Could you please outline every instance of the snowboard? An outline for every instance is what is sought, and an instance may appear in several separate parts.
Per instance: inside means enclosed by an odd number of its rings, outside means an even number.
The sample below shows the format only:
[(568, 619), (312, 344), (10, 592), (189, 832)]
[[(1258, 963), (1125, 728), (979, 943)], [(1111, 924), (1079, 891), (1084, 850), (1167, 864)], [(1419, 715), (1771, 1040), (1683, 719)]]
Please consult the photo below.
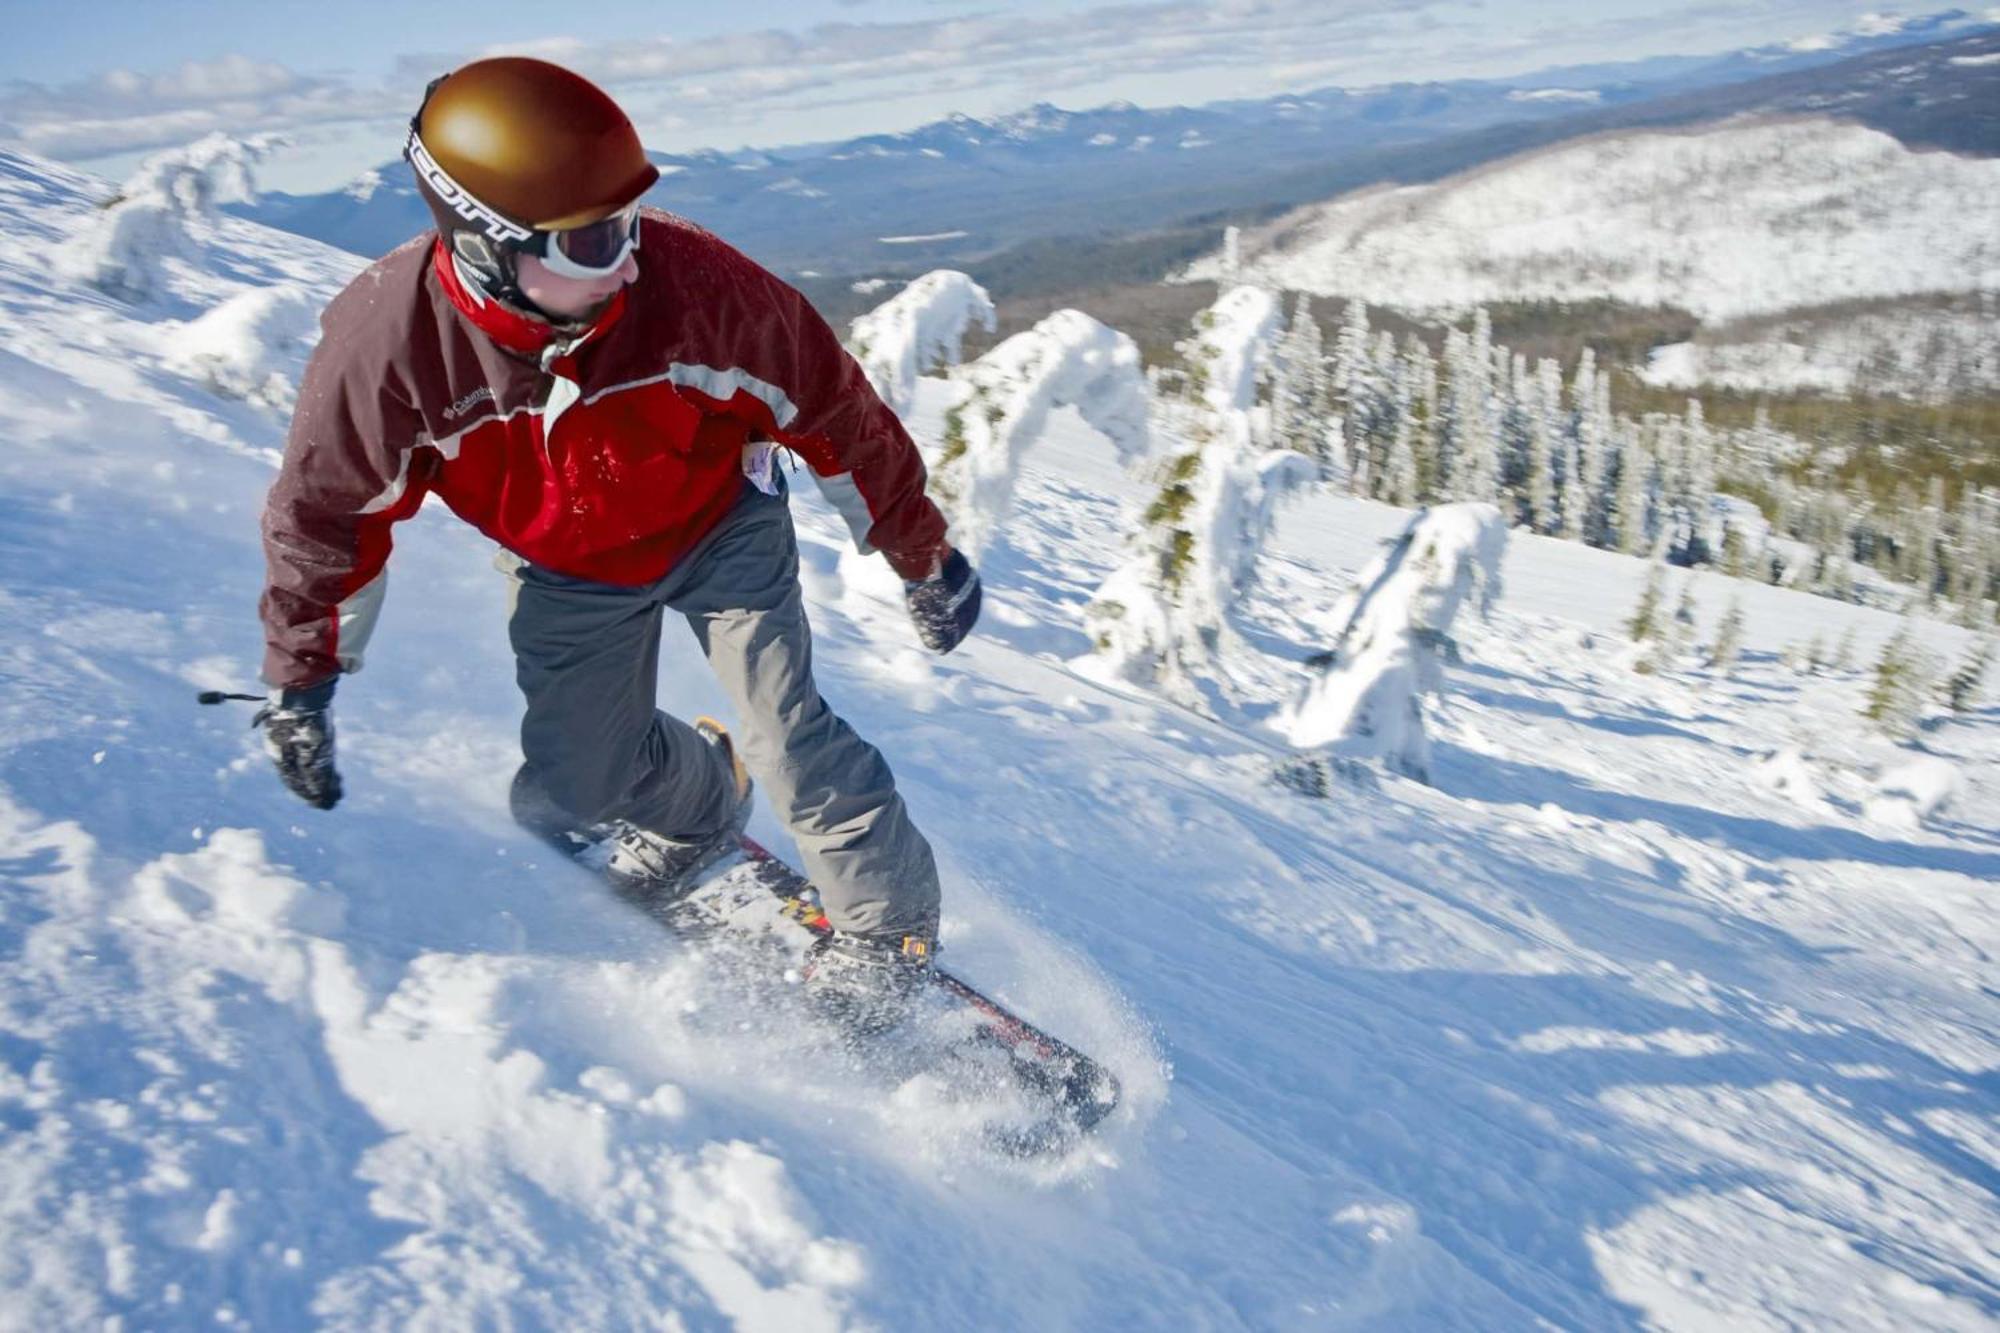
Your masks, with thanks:
[[(948, 971), (934, 965), (909, 1021), (881, 1037), (875, 1068), (899, 1078), (929, 1075), (962, 1097), (994, 1105), (996, 1112), (983, 1137), (1004, 1155), (1029, 1158), (1058, 1154), (1080, 1141), (1116, 1109), (1121, 1095), (1118, 1080), (1106, 1067), (1024, 1019)], [(809, 879), (746, 835), (739, 850), (711, 867), (691, 891), (670, 903), (642, 906), (679, 933), (727, 941), (738, 955), (779, 978), (802, 963), (815, 938), (832, 930)]]

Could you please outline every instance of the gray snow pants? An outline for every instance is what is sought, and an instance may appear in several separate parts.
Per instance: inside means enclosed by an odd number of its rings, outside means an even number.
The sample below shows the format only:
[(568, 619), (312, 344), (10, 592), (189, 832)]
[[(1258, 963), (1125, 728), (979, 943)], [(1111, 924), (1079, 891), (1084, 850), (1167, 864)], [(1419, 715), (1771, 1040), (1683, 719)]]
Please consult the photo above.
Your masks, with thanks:
[(804, 864), (834, 925), (850, 931), (935, 934), (941, 894), (931, 848), (912, 823), (883, 756), (830, 709), (812, 681), (810, 633), (801, 595), (796, 538), (785, 495), (767, 496), (748, 484), (735, 508), (658, 582), (634, 587), (587, 582), (503, 555), (516, 592), (509, 628), (526, 709), (522, 725), (523, 763), (513, 783), (513, 812), (521, 824), (546, 838), (617, 818), (674, 838), (700, 836), (721, 828), (733, 812), (732, 782), (720, 757), (687, 723), (654, 708), (664, 611), (681, 613), (733, 704), (732, 741), (771, 805), (796, 838)]

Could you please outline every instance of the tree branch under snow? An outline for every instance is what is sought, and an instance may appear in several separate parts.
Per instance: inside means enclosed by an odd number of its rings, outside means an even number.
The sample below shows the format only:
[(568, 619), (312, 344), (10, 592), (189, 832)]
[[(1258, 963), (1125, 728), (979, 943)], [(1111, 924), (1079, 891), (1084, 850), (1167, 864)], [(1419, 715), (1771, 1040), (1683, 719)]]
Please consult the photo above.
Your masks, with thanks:
[(1003, 524), (1011, 509), (1022, 456), (1044, 430), (1051, 409), (1073, 405), (1087, 422), (1109, 438), (1126, 464), (1144, 455), (1149, 445), (1148, 417), (1150, 394), (1133, 340), (1076, 310), (1056, 311), (1030, 329), (1008, 338), (958, 374), (961, 386), (956, 404), (947, 412), (943, 453), (932, 472), (932, 489), (949, 518), (953, 542), (975, 560)]
[(916, 381), (925, 371), (958, 362), (964, 333), (975, 321), (990, 332), (997, 326), (993, 305), (986, 291), (963, 272), (940, 269), (921, 276), (888, 301), (850, 323), (849, 345), (881, 398), (900, 415), (909, 410)]

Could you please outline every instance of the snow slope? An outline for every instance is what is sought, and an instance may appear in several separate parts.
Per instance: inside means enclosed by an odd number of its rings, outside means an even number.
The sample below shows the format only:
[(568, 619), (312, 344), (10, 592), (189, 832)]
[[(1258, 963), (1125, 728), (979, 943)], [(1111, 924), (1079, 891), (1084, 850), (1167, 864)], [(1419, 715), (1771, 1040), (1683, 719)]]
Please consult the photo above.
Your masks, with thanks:
[[(1747, 586), (1752, 652), (1737, 679), (1634, 674), (1611, 628), (1635, 598), (1644, 567), (1617, 556), (1516, 533), (1493, 622), (1456, 628), (1465, 657), (1431, 723), (1434, 788), (1392, 777), (1315, 802), (1270, 782), (1275, 716), (1348, 579), (1406, 516), (1370, 503), (1314, 495), (1283, 512), (1260, 588), (1239, 602), (1238, 711), (1208, 719), (1083, 677), (1081, 615), (1145, 489), (1067, 408), (1027, 458), (1020, 505), (984, 561), (989, 608), (979, 635), (947, 660), (921, 657), (889, 589), (843, 575), (841, 521), (798, 487), (803, 565), (827, 694), (888, 753), (948, 875), (947, 961), (1115, 1067), (1130, 1100), (1093, 1149), (1033, 1171), (989, 1160), (919, 1094), (888, 1098), (509, 825), (503, 805), (517, 718), (499, 578), (482, 539), (434, 508), (403, 526), (377, 648), (338, 701), (349, 800), (323, 815), (282, 792), (238, 712), (192, 706), (195, 687), (250, 685), (258, 656), (256, 515), (283, 420), (171, 366), (171, 327), (260, 284), (338, 285), (345, 257), (226, 222), (169, 307), (138, 315), (84, 290), (51, 291), (34, 258), (98, 187), (36, 162), (0, 160), (0, 427), (0, 1226), (0, 1328), (828, 1328), (1989, 1327), (2000, 1311), (1995, 979), (2000, 709), (1934, 726), (1924, 742), (1950, 783), (1857, 727), (1858, 676), (1795, 676), (1772, 659), (1784, 642), (1853, 625), (1867, 646), (1894, 630), (1886, 615)], [(689, 713), (721, 702), (677, 631), (663, 660), (663, 701)], [(937, 441), (948, 387), (923, 381), (912, 426)], [(1706, 626), (1729, 589), (1707, 574), (1695, 586)], [(1925, 625), (1932, 646), (1957, 654), (1961, 635)]]
[[(2000, 160), (1910, 149), (1886, 133), (1830, 120), (1735, 121), (1693, 132), (1642, 131), (1606, 134), (1520, 155), (1430, 184), (1365, 189), (1287, 214), (1241, 238), (1242, 277), (1283, 287), (1430, 312), (1456, 312), (1499, 301), (1612, 299), (1642, 306), (1676, 305), (1708, 321), (1856, 298), (1990, 289), (2000, 281)], [(1217, 255), (1190, 267), (1189, 278), (1218, 278), (1224, 261)]]

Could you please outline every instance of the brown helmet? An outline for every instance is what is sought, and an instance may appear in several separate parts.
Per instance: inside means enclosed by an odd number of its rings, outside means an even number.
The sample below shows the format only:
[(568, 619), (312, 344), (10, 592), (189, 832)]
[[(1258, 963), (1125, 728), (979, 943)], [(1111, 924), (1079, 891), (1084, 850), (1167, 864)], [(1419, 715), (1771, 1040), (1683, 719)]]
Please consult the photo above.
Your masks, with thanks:
[(628, 118), (606, 93), (584, 78), (555, 64), (521, 56), (477, 60), (432, 82), (412, 123), (404, 154), (415, 170), (421, 193), (453, 251), (503, 296), (513, 285), (512, 251), (539, 233), (579, 227), (617, 213), (645, 193), (659, 178)]

